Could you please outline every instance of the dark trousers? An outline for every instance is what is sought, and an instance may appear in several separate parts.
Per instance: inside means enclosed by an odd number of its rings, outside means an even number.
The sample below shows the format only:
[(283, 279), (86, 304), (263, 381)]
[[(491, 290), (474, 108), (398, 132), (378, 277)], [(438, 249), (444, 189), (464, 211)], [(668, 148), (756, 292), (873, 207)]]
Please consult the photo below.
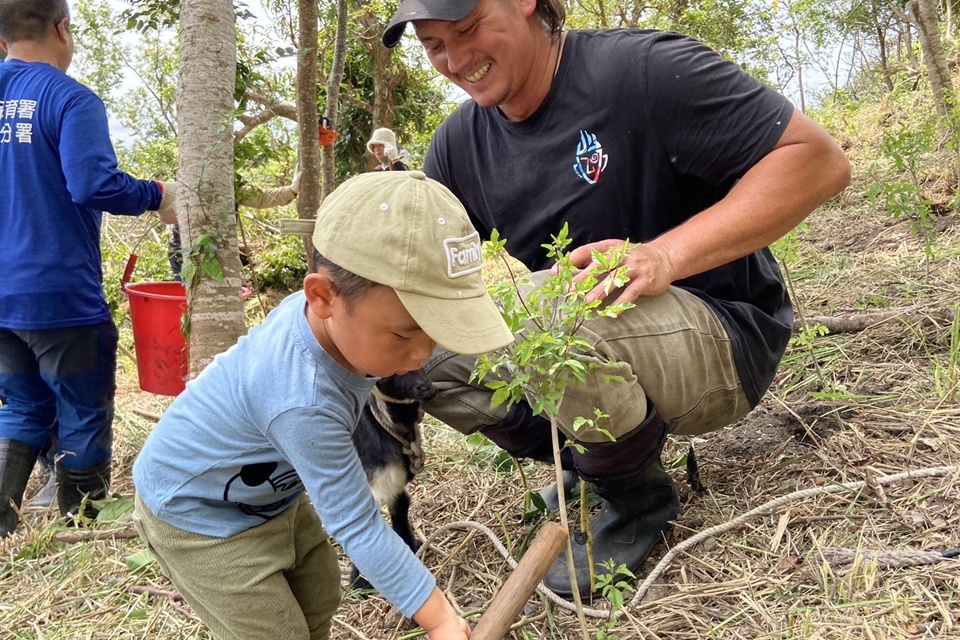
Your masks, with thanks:
[(0, 330), (0, 426), (0, 437), (20, 441), (42, 449), (52, 441), (57, 441), (61, 465), (66, 468), (85, 469), (96, 466), (111, 458), (116, 378), (118, 331), (112, 320), (96, 325), (49, 330)]

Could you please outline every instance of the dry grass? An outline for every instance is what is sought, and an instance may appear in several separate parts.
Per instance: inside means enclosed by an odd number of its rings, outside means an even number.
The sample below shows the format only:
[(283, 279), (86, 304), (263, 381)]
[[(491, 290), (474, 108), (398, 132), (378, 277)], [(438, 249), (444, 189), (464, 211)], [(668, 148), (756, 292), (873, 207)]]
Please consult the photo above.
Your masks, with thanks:
[[(938, 258), (928, 265), (919, 242), (901, 225), (868, 214), (854, 193), (843, 204), (814, 214), (790, 269), (800, 306), (807, 316), (851, 315), (894, 309), (911, 310), (904, 320), (884, 320), (862, 331), (817, 337), (811, 346), (792, 346), (773, 389), (758, 408), (737, 425), (695, 440), (705, 491), (685, 491), (685, 503), (675, 528), (644, 569), (648, 572), (667, 551), (703, 531), (797, 490), (823, 488), (823, 492), (778, 506), (683, 550), (660, 574), (641, 602), (630, 604), (615, 624), (618, 638), (818, 638), (829, 639), (960, 638), (960, 559), (947, 559), (917, 566), (889, 566), (858, 556), (850, 566), (830, 563), (827, 548), (873, 551), (941, 551), (960, 547), (960, 488), (957, 471), (887, 483), (883, 477), (903, 472), (960, 465), (960, 405), (957, 401), (956, 343), (951, 343), (949, 323), (960, 295), (960, 252), (954, 218), (940, 220)], [(53, 510), (27, 510), (19, 532), (0, 543), (0, 637), (5, 639), (204, 638), (208, 636), (186, 607), (169, 594), (170, 585), (152, 566), (134, 574), (124, 560), (143, 548), (136, 538), (66, 542)], [(472, 447), (448, 428), (429, 421), (426, 431), (428, 467), (413, 488), (415, 526), (422, 540), (457, 521), (487, 525), (513, 554), (521, 552), (537, 523), (520, 523), (523, 482), (516, 468), (499, 469), (497, 452), (489, 446)], [(491, 541), (473, 530), (444, 529), (423, 554), (452, 601), (474, 621), (510, 571)], [(116, 428), (115, 491), (131, 495), (130, 466), (141, 443), (168, 401), (137, 390), (131, 363), (123, 362)], [(334, 628), (334, 639), (413, 638), (418, 633), (377, 595), (364, 600), (347, 593)], [(575, 616), (535, 594), (510, 638), (580, 638)], [(538, 465), (523, 467), (533, 486), (550, 481), (550, 470)], [(679, 459), (691, 443), (671, 439), (666, 456)], [(91, 532), (129, 531), (123, 521), (93, 525)], [(588, 617), (592, 637), (607, 624), (603, 618)], [(836, 488), (848, 482), (866, 482), (862, 490)], [(43, 479), (34, 478), (27, 495), (38, 489)], [(684, 484), (685, 473), (677, 468), (674, 478)]]

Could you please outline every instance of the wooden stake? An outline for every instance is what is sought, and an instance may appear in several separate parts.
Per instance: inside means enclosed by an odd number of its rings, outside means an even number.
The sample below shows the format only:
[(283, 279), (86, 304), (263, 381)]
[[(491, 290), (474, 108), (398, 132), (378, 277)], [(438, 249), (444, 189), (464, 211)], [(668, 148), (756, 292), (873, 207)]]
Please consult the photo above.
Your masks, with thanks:
[(495, 596), (484, 614), (471, 634), (471, 640), (502, 640), (532, 594), (566, 544), (568, 533), (566, 529), (556, 522), (549, 522), (541, 529), (515, 569)]

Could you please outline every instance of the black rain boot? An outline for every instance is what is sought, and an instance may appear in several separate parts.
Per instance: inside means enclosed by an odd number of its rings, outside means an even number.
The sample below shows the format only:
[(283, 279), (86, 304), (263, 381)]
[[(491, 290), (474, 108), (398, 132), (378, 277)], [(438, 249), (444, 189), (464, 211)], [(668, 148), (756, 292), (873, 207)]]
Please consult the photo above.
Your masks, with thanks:
[[(564, 494), (567, 501), (575, 491), (578, 491), (580, 478), (575, 469), (571, 448), (564, 448), (561, 452), (561, 462)], [(547, 511), (558, 511), (560, 507), (558, 487), (556, 481), (542, 488), (538, 493), (543, 501)]]
[(96, 518), (97, 510), (88, 502), (106, 498), (111, 476), (111, 461), (109, 459), (95, 467), (84, 469), (73, 469), (57, 464), (56, 471), (58, 490), (58, 501), (61, 515), (75, 523), (85, 496), (89, 499), (83, 516), (88, 519)]
[(10, 535), (16, 528), (19, 522), (19, 509), (22, 503), (22, 497), (36, 461), (39, 455), (40, 448), (13, 439), (0, 439), (0, 538), (4, 538)]
[[(662, 466), (660, 452), (667, 431), (662, 420), (653, 409), (642, 425), (615, 443), (590, 446), (586, 454), (574, 454), (580, 476), (594, 485), (603, 502), (600, 512), (591, 519), (594, 564), (596, 573), (609, 572), (600, 564), (612, 559), (615, 568), (624, 565), (633, 573), (637, 572), (652, 550), (663, 538), (665, 532), (669, 530), (680, 509), (679, 495), (672, 479)], [(577, 533), (572, 543), (574, 562), (579, 593), (586, 598), (590, 593), (590, 579), (585, 534)], [(563, 598), (572, 599), (572, 591), (567, 568), (566, 553), (562, 553), (544, 578), (544, 585)], [(631, 458), (645, 462), (638, 468), (622, 472), (624, 463)], [(612, 473), (596, 474), (606, 470), (605, 463)]]

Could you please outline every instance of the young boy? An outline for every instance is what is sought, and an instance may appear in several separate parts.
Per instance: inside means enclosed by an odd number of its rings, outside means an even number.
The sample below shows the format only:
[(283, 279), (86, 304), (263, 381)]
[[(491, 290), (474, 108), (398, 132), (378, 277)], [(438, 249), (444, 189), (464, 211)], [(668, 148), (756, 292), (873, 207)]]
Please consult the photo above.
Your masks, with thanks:
[(326, 639), (341, 595), (337, 555), (323, 527), (333, 536), (367, 579), (406, 616), (411, 616), (434, 640), (469, 638), (470, 626), (455, 614), (431, 575), (380, 516), (350, 437), (368, 394), (377, 378), (419, 369), (437, 344), (463, 353), (480, 353), (503, 347), (514, 340), (481, 281), (480, 239), (454, 195), (419, 171), (362, 174), (342, 184), (319, 207), (313, 241), (319, 253), (316, 272), (305, 276), (303, 291), (289, 296), (264, 321), (211, 363), (172, 404), (148, 438), (134, 465), (137, 528), (164, 572), (217, 639)]

